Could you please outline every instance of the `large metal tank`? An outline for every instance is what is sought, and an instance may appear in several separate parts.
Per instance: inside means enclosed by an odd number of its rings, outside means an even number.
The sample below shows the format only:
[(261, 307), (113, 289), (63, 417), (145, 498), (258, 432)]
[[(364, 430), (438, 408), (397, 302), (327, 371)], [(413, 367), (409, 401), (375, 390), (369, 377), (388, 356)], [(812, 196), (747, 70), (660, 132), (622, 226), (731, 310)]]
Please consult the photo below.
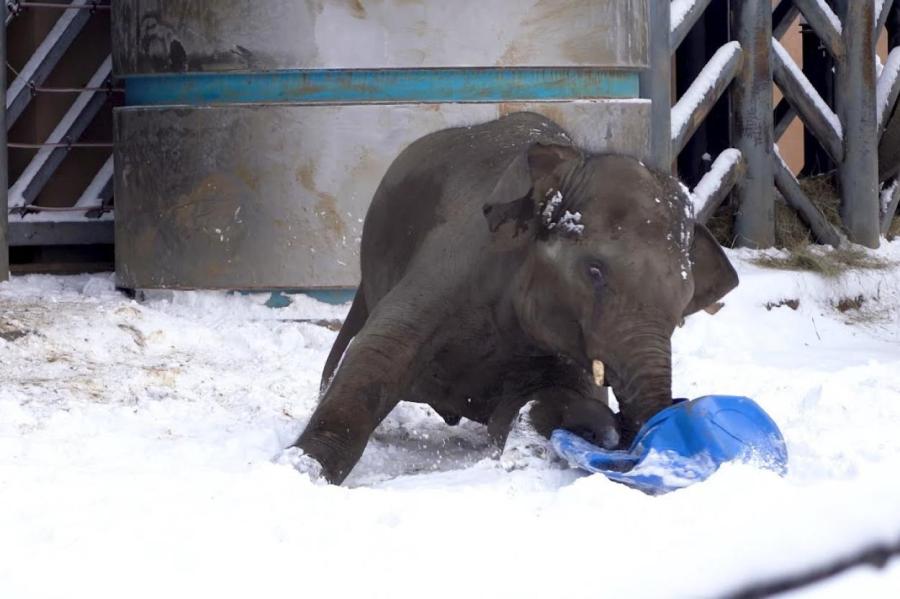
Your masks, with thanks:
[(358, 281), (358, 248), (365, 212), (378, 182), (396, 154), (417, 137), (442, 128), (480, 123), (514, 111), (534, 110), (559, 121), (585, 148), (647, 155), (649, 102), (638, 99), (638, 71), (647, 64), (647, 0), (518, 0), (514, 2), (455, 0), (119, 0), (113, 3), (113, 71), (125, 81), (127, 106), (116, 111), (115, 183), (117, 276), (119, 285), (128, 288), (329, 289), (354, 287)]

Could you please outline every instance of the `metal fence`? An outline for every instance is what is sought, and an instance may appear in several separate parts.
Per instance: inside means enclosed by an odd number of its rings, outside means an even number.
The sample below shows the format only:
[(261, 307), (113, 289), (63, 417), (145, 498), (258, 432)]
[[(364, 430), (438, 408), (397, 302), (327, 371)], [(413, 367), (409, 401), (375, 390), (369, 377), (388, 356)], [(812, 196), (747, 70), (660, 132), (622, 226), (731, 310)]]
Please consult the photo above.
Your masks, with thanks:
[[(7, 198), (2, 218), (7, 226), (0, 228), (0, 277), (8, 272), (8, 246), (71, 246), (113, 243), (112, 202), (112, 138), (95, 140), (86, 134), (101, 112), (111, 113), (110, 97), (119, 93), (112, 85), (108, 27), (90, 27), (99, 13), (109, 14), (110, 0), (61, 0), (46, 2), (8, 0), (3, 3), (4, 41), (1, 47), (5, 65), (4, 74), (10, 73), (5, 104), (4, 151), (10, 151), (5, 164), (15, 163), (13, 167), (5, 169)], [(41, 11), (41, 23), (52, 22), (42, 40), (37, 39), (29, 56), (11, 58), (7, 50), (8, 30), (20, 20), (33, 15), (35, 11)], [(66, 99), (53, 102), (54, 110), (36, 109), (42, 122), (40, 127), (15, 127), (34, 107), (37, 99), (48, 96)], [(72, 56), (73, 49), (87, 46), (95, 49), (100, 45), (107, 50), (97, 66), (92, 63), (94, 51)], [(73, 177), (59, 174), (77, 172), (77, 189), (65, 189)], [(41, 196), (51, 186), (55, 201), (40, 201)], [(66, 164), (74, 153), (78, 167), (66, 169)], [(73, 62), (78, 64), (78, 73), (60, 73), (71, 69)], [(93, 74), (82, 75), (83, 68), (91, 68)], [(97, 39), (97, 28), (102, 32), (103, 40)], [(46, 119), (56, 119), (46, 128)]]
[[(774, 5), (770, 0), (730, 0), (716, 4), (721, 22), (717, 26), (728, 33), (722, 46), (709, 49), (708, 62), (678, 98), (673, 98), (672, 57), (694, 26), (711, 7), (711, 0), (677, 0), (651, 3), (651, 67), (642, 80), (644, 94), (653, 100), (653, 165), (667, 171), (720, 100), (727, 102), (729, 130), (716, 132), (731, 141), (719, 155), (693, 189), (700, 221), (706, 222), (730, 194), (735, 207), (735, 238), (738, 245), (770, 248), (775, 240), (775, 189), (808, 226), (818, 241), (836, 246), (847, 240), (875, 248), (888, 229), (900, 199), (900, 187), (896, 179), (900, 165), (900, 118), (896, 109), (900, 85), (900, 0), (836, 0), (829, 4), (818, 0), (782, 0)], [(778, 141), (796, 117), (804, 123), (808, 143), (817, 143), (834, 165), (841, 200), (840, 211), (842, 227), (834, 227), (809, 198), (779, 153)], [(835, 67), (825, 73), (833, 79), (833, 97), (825, 98), (779, 42), (799, 14)], [(887, 25), (889, 33), (890, 58), (882, 66), (876, 52), (877, 39)], [(773, 107), (774, 85), (782, 92), (783, 100)], [(812, 64), (815, 56), (804, 57)]]

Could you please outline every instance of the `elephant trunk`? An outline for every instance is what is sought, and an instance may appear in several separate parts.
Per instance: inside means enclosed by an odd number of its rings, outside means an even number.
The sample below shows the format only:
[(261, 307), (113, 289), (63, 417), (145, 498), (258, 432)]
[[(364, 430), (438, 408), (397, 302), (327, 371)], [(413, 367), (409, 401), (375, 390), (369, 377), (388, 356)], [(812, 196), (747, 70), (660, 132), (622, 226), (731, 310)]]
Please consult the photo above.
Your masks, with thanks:
[(616, 361), (609, 365), (611, 372), (608, 378), (620, 404), (620, 425), (623, 443), (630, 443), (642, 425), (657, 413), (671, 405), (672, 399), (671, 341), (668, 335), (654, 331), (652, 332), (637, 332), (620, 337)]

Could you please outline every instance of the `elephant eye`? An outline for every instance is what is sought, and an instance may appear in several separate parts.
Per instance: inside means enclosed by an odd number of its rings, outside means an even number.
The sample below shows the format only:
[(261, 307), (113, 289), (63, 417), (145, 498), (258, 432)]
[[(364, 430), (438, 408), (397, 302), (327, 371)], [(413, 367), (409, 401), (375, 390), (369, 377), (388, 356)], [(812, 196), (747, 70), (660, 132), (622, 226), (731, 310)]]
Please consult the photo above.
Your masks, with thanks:
[(596, 264), (589, 265), (588, 273), (595, 291), (599, 291), (604, 287), (605, 283), (605, 279), (604, 275), (600, 266)]

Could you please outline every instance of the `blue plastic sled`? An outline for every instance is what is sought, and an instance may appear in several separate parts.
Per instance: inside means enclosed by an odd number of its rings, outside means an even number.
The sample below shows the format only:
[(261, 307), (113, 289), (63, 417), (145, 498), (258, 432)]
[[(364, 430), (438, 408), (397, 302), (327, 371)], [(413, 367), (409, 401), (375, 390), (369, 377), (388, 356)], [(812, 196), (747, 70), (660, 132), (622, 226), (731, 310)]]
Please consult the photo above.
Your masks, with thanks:
[(782, 475), (786, 474), (788, 457), (784, 439), (776, 424), (752, 399), (736, 396), (706, 396), (691, 401), (681, 400), (650, 419), (639, 431), (629, 450), (606, 450), (589, 443), (573, 433), (559, 429), (553, 432), (551, 440), (556, 452), (572, 466), (604, 475), (611, 480), (622, 483), (650, 494), (666, 493), (706, 479), (716, 471), (722, 463), (733, 461), (748, 462), (773, 470)]

